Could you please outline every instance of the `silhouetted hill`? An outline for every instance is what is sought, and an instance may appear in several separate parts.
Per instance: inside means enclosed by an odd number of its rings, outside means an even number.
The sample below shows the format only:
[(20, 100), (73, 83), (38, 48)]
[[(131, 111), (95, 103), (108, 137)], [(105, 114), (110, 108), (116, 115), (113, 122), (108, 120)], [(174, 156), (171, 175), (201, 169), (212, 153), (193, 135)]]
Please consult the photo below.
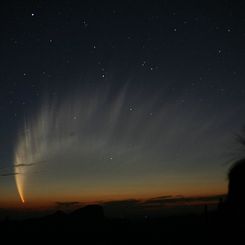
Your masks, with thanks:
[(38, 234), (42, 236), (51, 235), (55, 237), (57, 241), (62, 242), (64, 238), (73, 238), (85, 240), (89, 239), (89, 244), (109, 244), (143, 244), (141, 243), (154, 244), (156, 243), (163, 244), (236, 244), (239, 239), (244, 239), (239, 226), (230, 219), (226, 209), (221, 208), (215, 211), (209, 212), (207, 208), (203, 208), (203, 214), (199, 215), (186, 215), (152, 218), (147, 217), (143, 220), (125, 219), (109, 219), (104, 216), (103, 207), (98, 205), (89, 205), (67, 214), (62, 211), (56, 211), (55, 213), (39, 218), (23, 220), (23, 221), (6, 220), (0, 224), (0, 229), (3, 235), (14, 234), (19, 234), (24, 237), (33, 234)]
[(57, 210), (55, 213), (45, 216), (46, 219), (60, 220), (64, 219), (67, 215), (66, 213), (60, 210)]
[(84, 220), (89, 221), (87, 220), (94, 222), (103, 221), (104, 219), (104, 214), (103, 207), (99, 205), (89, 205), (82, 208), (80, 208), (74, 211), (69, 215), (71, 219), (76, 220)]

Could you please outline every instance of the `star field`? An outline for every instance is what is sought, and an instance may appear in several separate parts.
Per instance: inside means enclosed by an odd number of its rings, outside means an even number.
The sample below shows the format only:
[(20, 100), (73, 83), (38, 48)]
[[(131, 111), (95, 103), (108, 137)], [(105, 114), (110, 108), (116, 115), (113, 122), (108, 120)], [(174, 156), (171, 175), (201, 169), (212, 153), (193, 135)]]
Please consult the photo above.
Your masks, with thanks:
[[(208, 192), (211, 183), (215, 182), (217, 193), (226, 189), (225, 174), (228, 167), (223, 165), (229, 158), (229, 154), (235, 149), (234, 136), (244, 126), (245, 88), (244, 50), (245, 34), (244, 2), (226, 1), (166, 1), (144, 2), (121, 1), (101, 3), (103, 1), (12, 1), (3, 5), (1, 10), (0, 107), (0, 147), (0, 169), (7, 168), (13, 171), (14, 154), (18, 140), (23, 133), (24, 122), (30, 122), (30, 130), (40, 128), (37, 119), (45, 119), (49, 124), (45, 126), (49, 133), (58, 118), (63, 120), (55, 133), (66, 132), (65, 141), (68, 146), (66, 160), (72, 162), (72, 153), (74, 162), (67, 177), (68, 168), (64, 166), (61, 175), (64, 179), (63, 186), (70, 186), (70, 180), (74, 177), (74, 187), (82, 175), (87, 181), (82, 185), (92, 187), (89, 176), (94, 170), (77, 164), (81, 159), (86, 163), (86, 155), (99, 171), (95, 174), (99, 180), (102, 175), (113, 182), (93, 181), (111, 194), (117, 191), (110, 189), (110, 185), (117, 185), (124, 195), (138, 193), (149, 196), (153, 193), (170, 190), (181, 192), (181, 183), (188, 183), (182, 192), (197, 192), (192, 188), (195, 181), (203, 192)], [(0, 178), (0, 192), (7, 196), (8, 200), (17, 201), (14, 183), (14, 176), (6, 178)], [(61, 144), (56, 135), (50, 134), (41, 144), (47, 143), (55, 151), (54, 143)], [(57, 183), (52, 180), (52, 174), (46, 174), (44, 178), (55, 189)], [(88, 198), (102, 197), (100, 193), (85, 191)], [(122, 171), (126, 178), (115, 184), (118, 172)], [(87, 145), (94, 132), (98, 132), (94, 145)], [(120, 93), (124, 94), (121, 107), (115, 102)], [(43, 131), (32, 133), (31, 141), (35, 141)], [(89, 133), (92, 128), (91, 136), (78, 127), (84, 123)], [(87, 149), (81, 157), (77, 146)], [(36, 187), (37, 193), (46, 198), (45, 192)], [(100, 168), (99, 161), (107, 167), (108, 173)], [(49, 121), (43, 111), (49, 112), (53, 121)], [(40, 161), (39, 157), (32, 151), (24, 149)], [(93, 107), (80, 110), (83, 106), (82, 102)], [(60, 155), (54, 155), (54, 162), (60, 160)], [(69, 142), (71, 138), (75, 138), (76, 146)], [(100, 143), (104, 140), (105, 148), (101, 150)], [(93, 121), (89, 116), (89, 109), (94, 116)], [(57, 171), (56, 167), (52, 167), (50, 173)], [(108, 122), (104, 129), (100, 123)], [(119, 132), (113, 132), (113, 124)], [(43, 159), (48, 151), (42, 151)], [(149, 188), (144, 188), (143, 179)], [(86, 141), (80, 138), (84, 133)], [(84, 170), (88, 171), (88, 175), (84, 176)], [(53, 107), (58, 111), (56, 116)]]

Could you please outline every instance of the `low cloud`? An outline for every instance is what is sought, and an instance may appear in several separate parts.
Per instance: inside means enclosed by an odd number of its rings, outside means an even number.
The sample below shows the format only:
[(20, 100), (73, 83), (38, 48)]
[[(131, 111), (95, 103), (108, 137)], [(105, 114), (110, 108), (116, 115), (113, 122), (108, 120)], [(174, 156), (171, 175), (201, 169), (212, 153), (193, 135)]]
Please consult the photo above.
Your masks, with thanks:
[(139, 205), (140, 201), (135, 199), (127, 199), (125, 200), (111, 201), (102, 203), (103, 205), (113, 207), (134, 207)]
[(0, 176), (6, 177), (9, 176), (14, 176), (19, 174), (21, 173), (15, 172), (11, 173), (9, 173), (1, 174)]
[(67, 209), (68, 208), (72, 208), (77, 206), (81, 204), (80, 202), (74, 201), (72, 202), (56, 202), (57, 207), (59, 208), (63, 208)]
[(192, 197), (186, 197), (179, 195), (173, 196), (167, 195), (169, 196), (161, 196), (148, 199), (144, 200), (134, 199), (130, 199), (114, 201), (105, 202), (101, 203), (105, 209), (109, 213), (116, 213), (127, 214), (129, 213), (134, 214), (135, 212), (140, 213), (144, 213), (150, 211), (150, 212), (154, 210), (164, 211), (164, 208), (172, 208), (191, 207), (202, 206), (206, 204), (211, 205), (217, 204), (221, 198), (225, 198), (225, 195), (214, 195), (210, 196)]
[(142, 207), (149, 207), (174, 206), (181, 206), (202, 205), (206, 204), (217, 203), (220, 199), (225, 197), (225, 195), (215, 195), (211, 196), (192, 197), (176, 196), (168, 196), (158, 197), (146, 200), (143, 202), (141, 204)]
[(44, 160), (42, 161), (38, 161), (29, 163), (25, 163), (15, 164), (14, 167), (27, 167), (35, 165), (42, 163), (48, 162)]
[(28, 164), (19, 164), (13, 165), (16, 167), (27, 167), (35, 165), (32, 163)]

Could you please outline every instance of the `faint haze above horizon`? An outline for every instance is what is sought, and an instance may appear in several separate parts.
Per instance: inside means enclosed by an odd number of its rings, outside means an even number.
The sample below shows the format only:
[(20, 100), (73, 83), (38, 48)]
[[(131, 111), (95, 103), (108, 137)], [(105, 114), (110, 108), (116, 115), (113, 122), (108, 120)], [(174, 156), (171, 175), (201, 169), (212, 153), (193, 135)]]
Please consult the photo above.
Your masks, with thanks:
[(116, 90), (113, 86), (80, 89), (67, 96), (46, 97), (40, 108), (26, 117), (15, 143), (14, 162), (13, 173), (2, 174), (1, 180), (15, 177), (18, 190), (21, 198), (28, 202), (47, 202), (51, 203), (57, 200), (82, 200), (86, 201), (125, 197), (148, 197), (161, 194), (174, 195), (220, 194), (225, 192), (227, 166), (223, 164), (226, 160), (234, 136), (227, 130), (234, 111), (229, 115), (224, 112), (217, 119), (215, 109), (204, 112), (200, 107), (190, 101), (184, 105), (175, 103), (176, 98), (171, 97), (165, 89), (150, 92), (144, 88), (134, 88), (129, 84)]
[(51, 205), (55, 203), (109, 201), (133, 199), (148, 199), (160, 196), (207, 196), (227, 193), (227, 172), (234, 160), (242, 156), (236, 138), (245, 122), (245, 75), (244, 62), (245, 54), (244, 15), (245, 3), (226, 1), (169, 1), (143, 2), (139, 5), (129, 0), (109, 2), (95, 1), (62, 1), (16, 1), (2, 4), (0, 76), (0, 207), (23, 207), (43, 205)]

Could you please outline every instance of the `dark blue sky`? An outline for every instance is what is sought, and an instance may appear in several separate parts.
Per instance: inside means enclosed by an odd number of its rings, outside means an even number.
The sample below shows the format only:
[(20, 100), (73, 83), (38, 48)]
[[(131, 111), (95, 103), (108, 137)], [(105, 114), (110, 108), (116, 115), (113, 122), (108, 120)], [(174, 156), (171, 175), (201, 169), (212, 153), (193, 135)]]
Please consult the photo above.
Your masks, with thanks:
[[(84, 196), (73, 195), (77, 198), (86, 199), (106, 198), (114, 195), (150, 195), (173, 192), (177, 194), (207, 192), (212, 184), (217, 187), (216, 192), (225, 190), (225, 174), (228, 167), (221, 164), (229, 159), (234, 146), (234, 134), (238, 132), (244, 124), (245, 90), (244, 50), (245, 32), (244, 3), (229, 1), (133, 1), (118, 1), (103, 3), (99, 1), (12, 1), (1, 6), (0, 108), (1, 112), (0, 139), (0, 170), (2, 175), (15, 173), (16, 151), (27, 151), (26, 163), (46, 161), (45, 168), (37, 178), (44, 179), (57, 195), (56, 201), (70, 199), (66, 194), (74, 187), (73, 193), (77, 193), (81, 185), (84, 189)], [(2, 176), (0, 180), (1, 191), (12, 201), (16, 198), (14, 176)], [(49, 150), (54, 152), (62, 140), (58, 137), (61, 133), (69, 146), (50, 158), (51, 153), (44, 150), (37, 156), (32, 144), (48, 145)], [(29, 196), (36, 190), (36, 195), (32, 199), (49, 199), (44, 190), (34, 181)], [(59, 181), (52, 177), (57, 170), (56, 162), (65, 158)], [(21, 142), (29, 136), (29, 142), (24, 150)], [(97, 185), (105, 188), (98, 194), (94, 189)], [(89, 168), (84, 162), (92, 161), (95, 167)], [(67, 188), (64, 192), (55, 189), (57, 185)], [(40, 128), (40, 122), (46, 120), (45, 130)], [(75, 142), (70, 142), (70, 134), (75, 134)], [(60, 120), (60, 126), (54, 130), (55, 122)], [(109, 188), (118, 181), (118, 189)], [(43, 142), (38, 138), (47, 132)], [(94, 108), (89, 115), (89, 104)], [(69, 122), (72, 118), (80, 123)], [(72, 164), (65, 166), (68, 159)], [(105, 159), (114, 160), (108, 164)], [(93, 157), (96, 154), (104, 159)], [(78, 182), (82, 177), (84, 182)], [(101, 139), (105, 144), (100, 145)], [(125, 176), (120, 179), (122, 172)], [(80, 137), (86, 133), (86, 137)]]

